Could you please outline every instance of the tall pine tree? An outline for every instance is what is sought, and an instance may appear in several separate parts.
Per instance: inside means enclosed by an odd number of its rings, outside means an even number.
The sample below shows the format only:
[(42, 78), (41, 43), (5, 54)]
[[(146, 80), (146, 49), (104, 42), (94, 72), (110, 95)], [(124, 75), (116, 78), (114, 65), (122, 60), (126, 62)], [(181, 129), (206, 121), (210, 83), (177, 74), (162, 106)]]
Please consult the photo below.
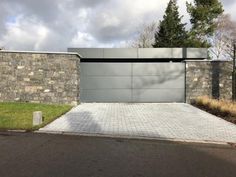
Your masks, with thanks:
[(187, 3), (187, 8), (188, 12), (190, 15), (190, 21), (192, 25), (192, 27), (189, 33), (190, 38), (189, 43), (190, 41), (189, 45), (192, 47), (210, 47), (210, 45), (207, 41), (208, 38), (212, 36), (216, 28), (216, 23), (215, 19), (218, 19), (216, 18), (224, 12), (223, 7), (220, 1), (218, 0), (194, 0), (194, 3)]
[(170, 0), (170, 1), (165, 12), (165, 14), (162, 21), (160, 21), (159, 29), (158, 30), (155, 35), (155, 42), (153, 45), (154, 48), (161, 47), (186, 47), (187, 45), (187, 40), (188, 38), (187, 33), (185, 29), (185, 26), (186, 24), (181, 23), (182, 16), (179, 15), (178, 8), (176, 0)]

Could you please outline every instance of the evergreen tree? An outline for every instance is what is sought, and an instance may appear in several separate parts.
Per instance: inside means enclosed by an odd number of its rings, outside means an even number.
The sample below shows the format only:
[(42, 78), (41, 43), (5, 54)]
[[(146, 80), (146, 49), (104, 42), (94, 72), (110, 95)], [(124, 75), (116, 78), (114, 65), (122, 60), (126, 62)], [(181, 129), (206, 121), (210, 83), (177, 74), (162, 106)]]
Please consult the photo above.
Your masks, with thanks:
[(160, 21), (159, 29), (158, 30), (155, 35), (155, 42), (153, 45), (154, 48), (161, 47), (186, 47), (187, 43), (187, 37), (188, 39), (187, 33), (185, 29), (185, 26), (186, 24), (181, 23), (182, 16), (179, 15), (178, 8), (176, 0), (170, 0), (170, 1), (165, 12), (165, 14), (162, 21)]
[(187, 8), (188, 12), (190, 15), (190, 21), (192, 25), (192, 27), (189, 33), (189, 46), (194, 47), (210, 47), (210, 45), (207, 40), (208, 38), (212, 36), (216, 28), (216, 23), (215, 19), (218, 19), (216, 18), (224, 12), (223, 7), (220, 1), (218, 0), (194, 0), (194, 3), (187, 3)]

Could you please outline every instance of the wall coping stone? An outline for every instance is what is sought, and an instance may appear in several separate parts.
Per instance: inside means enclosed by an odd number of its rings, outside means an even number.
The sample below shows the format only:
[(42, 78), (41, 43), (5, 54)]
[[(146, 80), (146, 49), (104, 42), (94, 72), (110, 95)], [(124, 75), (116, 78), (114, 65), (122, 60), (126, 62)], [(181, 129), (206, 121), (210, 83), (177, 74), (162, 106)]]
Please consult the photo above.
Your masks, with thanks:
[(234, 60), (209, 60), (205, 59), (207, 60), (183, 60), (186, 62), (231, 62)]
[(43, 51), (25, 51), (9, 50), (0, 50), (0, 53), (15, 53), (30, 54), (58, 54), (71, 55), (75, 55), (79, 57), (80, 58), (82, 58), (80, 54), (76, 52), (59, 52)]

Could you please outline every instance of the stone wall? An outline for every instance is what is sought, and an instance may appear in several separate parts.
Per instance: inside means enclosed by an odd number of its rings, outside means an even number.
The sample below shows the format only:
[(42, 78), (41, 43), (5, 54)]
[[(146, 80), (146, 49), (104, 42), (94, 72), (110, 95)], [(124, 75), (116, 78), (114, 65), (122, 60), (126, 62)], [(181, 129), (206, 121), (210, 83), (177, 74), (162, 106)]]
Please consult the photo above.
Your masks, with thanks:
[(220, 98), (223, 99), (232, 100), (233, 88), (232, 89), (233, 83), (233, 62), (221, 62), (220, 65)]
[[(79, 101), (80, 59), (77, 54), (69, 53), (43, 53), (21, 52), (12, 52), (0, 51), (0, 101), (10, 101), (45, 103), (66, 104), (76, 105)], [(232, 78), (233, 64), (232, 62), (190, 61), (186, 61), (186, 101), (189, 102), (194, 98), (205, 95), (214, 97), (215, 98), (219, 98), (231, 100), (232, 98)]]
[(191, 102), (191, 100), (199, 96), (205, 96), (203, 95), (209, 96), (213, 98), (220, 99), (226, 99), (231, 100), (232, 98), (232, 79), (233, 63), (230, 61), (186, 61), (186, 100), (187, 102)]
[(80, 61), (79, 57), (75, 54), (57, 53), (47, 53), (7, 52), (0, 52), (0, 101), (15, 101), (24, 102), (47, 103), (65, 104), (76, 105), (79, 100), (79, 65)]

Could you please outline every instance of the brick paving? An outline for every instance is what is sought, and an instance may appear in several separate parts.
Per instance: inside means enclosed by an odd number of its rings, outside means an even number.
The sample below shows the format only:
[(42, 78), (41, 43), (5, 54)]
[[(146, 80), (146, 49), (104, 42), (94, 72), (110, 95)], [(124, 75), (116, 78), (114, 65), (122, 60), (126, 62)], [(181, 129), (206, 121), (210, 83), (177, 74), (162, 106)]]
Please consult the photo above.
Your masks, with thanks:
[(192, 106), (187, 104), (178, 104), (172, 103), (168, 104), (150, 103), (131, 104), (127, 103), (85, 103), (78, 106), (66, 114), (45, 127), (40, 129), (40, 132), (56, 132), (61, 133), (61, 132), (81, 134), (116, 136), (122, 136), (134, 138), (149, 138), (170, 139), (174, 139), (200, 141), (227, 142), (236, 143), (236, 126), (217, 117)]

